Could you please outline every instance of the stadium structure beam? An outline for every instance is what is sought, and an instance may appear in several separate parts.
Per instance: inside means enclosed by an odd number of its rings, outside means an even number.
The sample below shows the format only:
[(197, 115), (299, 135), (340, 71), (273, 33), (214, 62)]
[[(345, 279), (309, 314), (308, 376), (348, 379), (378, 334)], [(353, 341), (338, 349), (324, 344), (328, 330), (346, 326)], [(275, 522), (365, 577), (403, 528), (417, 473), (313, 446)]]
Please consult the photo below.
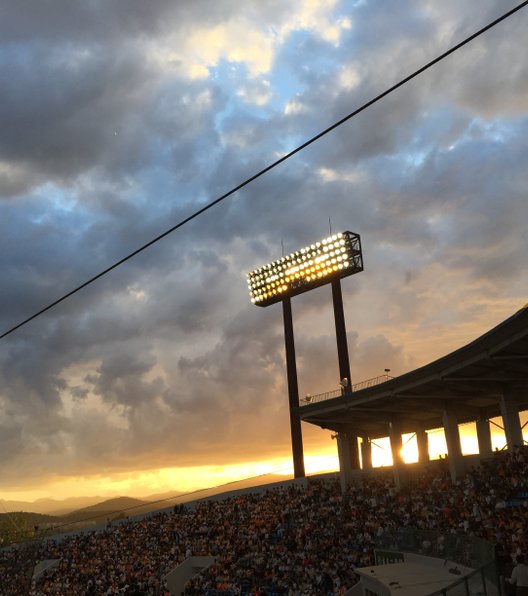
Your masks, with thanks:
[(524, 441), (519, 415), (519, 409), (517, 399), (518, 390), (507, 384), (503, 389), (503, 394), (500, 403), (501, 414), (503, 419), (504, 428), (508, 449), (511, 450), (516, 446), (522, 446)]
[(449, 468), (452, 482), (454, 483), (458, 478), (462, 477), (465, 471), (465, 463), (462, 454), (458, 422), (456, 415), (456, 411), (451, 404), (447, 403), (443, 415), (443, 424), (446, 441)]
[(366, 435), (362, 436), (361, 448), (362, 468), (363, 470), (372, 469), (372, 447), (370, 438)]
[(429, 452), (429, 448), (428, 435), (425, 428), (421, 428), (416, 431), (416, 436), (418, 452), (418, 459), (420, 463), (426, 463), (430, 461)]
[(398, 417), (393, 417), (389, 423), (389, 435), (391, 450), (393, 461), (393, 473), (396, 490), (399, 491), (406, 485), (406, 471), (402, 453), (402, 434), (400, 421)]
[(479, 454), (482, 457), (489, 457), (492, 453), (492, 445), (490, 424), (487, 416), (485, 410), (481, 410), (478, 418), (476, 422), (476, 426)]

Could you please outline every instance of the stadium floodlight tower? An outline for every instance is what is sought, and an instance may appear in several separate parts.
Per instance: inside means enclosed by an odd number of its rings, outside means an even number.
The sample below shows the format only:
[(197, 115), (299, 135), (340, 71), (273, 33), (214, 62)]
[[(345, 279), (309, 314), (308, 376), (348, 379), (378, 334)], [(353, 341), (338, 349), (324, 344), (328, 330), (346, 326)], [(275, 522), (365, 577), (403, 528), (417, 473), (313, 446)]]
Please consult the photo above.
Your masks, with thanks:
[(350, 393), (352, 387), (340, 279), (363, 271), (363, 265), (360, 235), (346, 231), (328, 237), (250, 272), (247, 276), (249, 291), (252, 303), (263, 307), (282, 302), (283, 312), (292, 445), (294, 472), (295, 478), (305, 477), (302, 436), (300, 416), (298, 412), (299, 401), (291, 302), (292, 297), (326, 284), (331, 283), (333, 300), (340, 378), (344, 393)]

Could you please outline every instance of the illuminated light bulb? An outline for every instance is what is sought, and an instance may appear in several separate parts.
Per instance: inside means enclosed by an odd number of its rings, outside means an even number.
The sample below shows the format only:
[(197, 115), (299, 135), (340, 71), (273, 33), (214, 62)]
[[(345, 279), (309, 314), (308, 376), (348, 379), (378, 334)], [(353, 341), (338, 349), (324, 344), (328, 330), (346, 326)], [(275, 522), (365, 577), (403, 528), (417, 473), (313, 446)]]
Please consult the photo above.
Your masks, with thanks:
[(256, 298), (251, 298), (251, 302), (254, 304), (256, 300), (254, 299)]
[(332, 241), (335, 242), (337, 239), (337, 235), (333, 235), (332, 237)]
[(343, 233), (338, 233), (337, 236), (338, 238), (342, 238), (343, 237)]
[(334, 257), (331, 261), (332, 264), (335, 264), (337, 262), (335, 258)]
[(345, 267), (347, 267), (351, 264), (347, 261), (344, 262)]
[(315, 250), (316, 246), (313, 244), (309, 246), (311, 247), (310, 248), (313, 250)]

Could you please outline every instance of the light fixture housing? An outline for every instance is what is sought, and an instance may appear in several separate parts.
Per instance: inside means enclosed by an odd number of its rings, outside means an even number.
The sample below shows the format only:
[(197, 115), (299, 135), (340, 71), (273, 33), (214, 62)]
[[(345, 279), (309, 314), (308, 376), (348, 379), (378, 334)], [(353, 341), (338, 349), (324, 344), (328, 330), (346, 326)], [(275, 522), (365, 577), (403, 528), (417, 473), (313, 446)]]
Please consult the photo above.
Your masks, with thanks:
[(331, 282), (354, 274), (363, 270), (363, 265), (360, 236), (348, 231), (344, 231), (330, 236), (292, 253), (247, 274), (248, 287), (251, 301), (258, 306), (264, 307), (281, 301), (285, 298), (294, 296)]

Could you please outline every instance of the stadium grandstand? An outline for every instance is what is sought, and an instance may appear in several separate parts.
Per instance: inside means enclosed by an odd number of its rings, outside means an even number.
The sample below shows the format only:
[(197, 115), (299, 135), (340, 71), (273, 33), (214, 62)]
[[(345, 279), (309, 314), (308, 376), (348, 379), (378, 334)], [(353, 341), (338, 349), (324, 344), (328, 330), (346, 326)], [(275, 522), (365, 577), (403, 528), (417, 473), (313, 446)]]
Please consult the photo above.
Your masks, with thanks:
[[(430, 365), (381, 384), (301, 407), (303, 418), (320, 425), (324, 414), (327, 428), (339, 419), (350, 428), (341, 431), (350, 447), (351, 428), (376, 437), (376, 426), (407, 431), (419, 419), (435, 424), (441, 421), (454, 425), (444, 429), (450, 451), (448, 458), (432, 461), (422, 455), (418, 464), (404, 470), (401, 460), (390, 469), (373, 470), (364, 456), (363, 469), (353, 470), (351, 452), (340, 439), (340, 473), (288, 481), (275, 485), (214, 496), (81, 532), (39, 539), (0, 550), (0, 596), (94, 595), (99, 594), (215, 596), (256, 595), (261, 596), (423, 594), (507, 594), (516, 588), (509, 583), (517, 557), (528, 554), (528, 447), (524, 444), (519, 412), (527, 380), (526, 363), (528, 356), (528, 308), (524, 308), (481, 338)], [(505, 419), (507, 449), (491, 452), (482, 424), (479, 433), (480, 456), (471, 459), (461, 456), (457, 425), (477, 410), (481, 418), (498, 414)], [(452, 384), (462, 388), (458, 399), (445, 397)], [(395, 411), (387, 412), (387, 395), (399, 415), (400, 426), (393, 425)], [(442, 390), (445, 399), (440, 404), (436, 391)], [(394, 429), (391, 436), (393, 448), (398, 442)]]

